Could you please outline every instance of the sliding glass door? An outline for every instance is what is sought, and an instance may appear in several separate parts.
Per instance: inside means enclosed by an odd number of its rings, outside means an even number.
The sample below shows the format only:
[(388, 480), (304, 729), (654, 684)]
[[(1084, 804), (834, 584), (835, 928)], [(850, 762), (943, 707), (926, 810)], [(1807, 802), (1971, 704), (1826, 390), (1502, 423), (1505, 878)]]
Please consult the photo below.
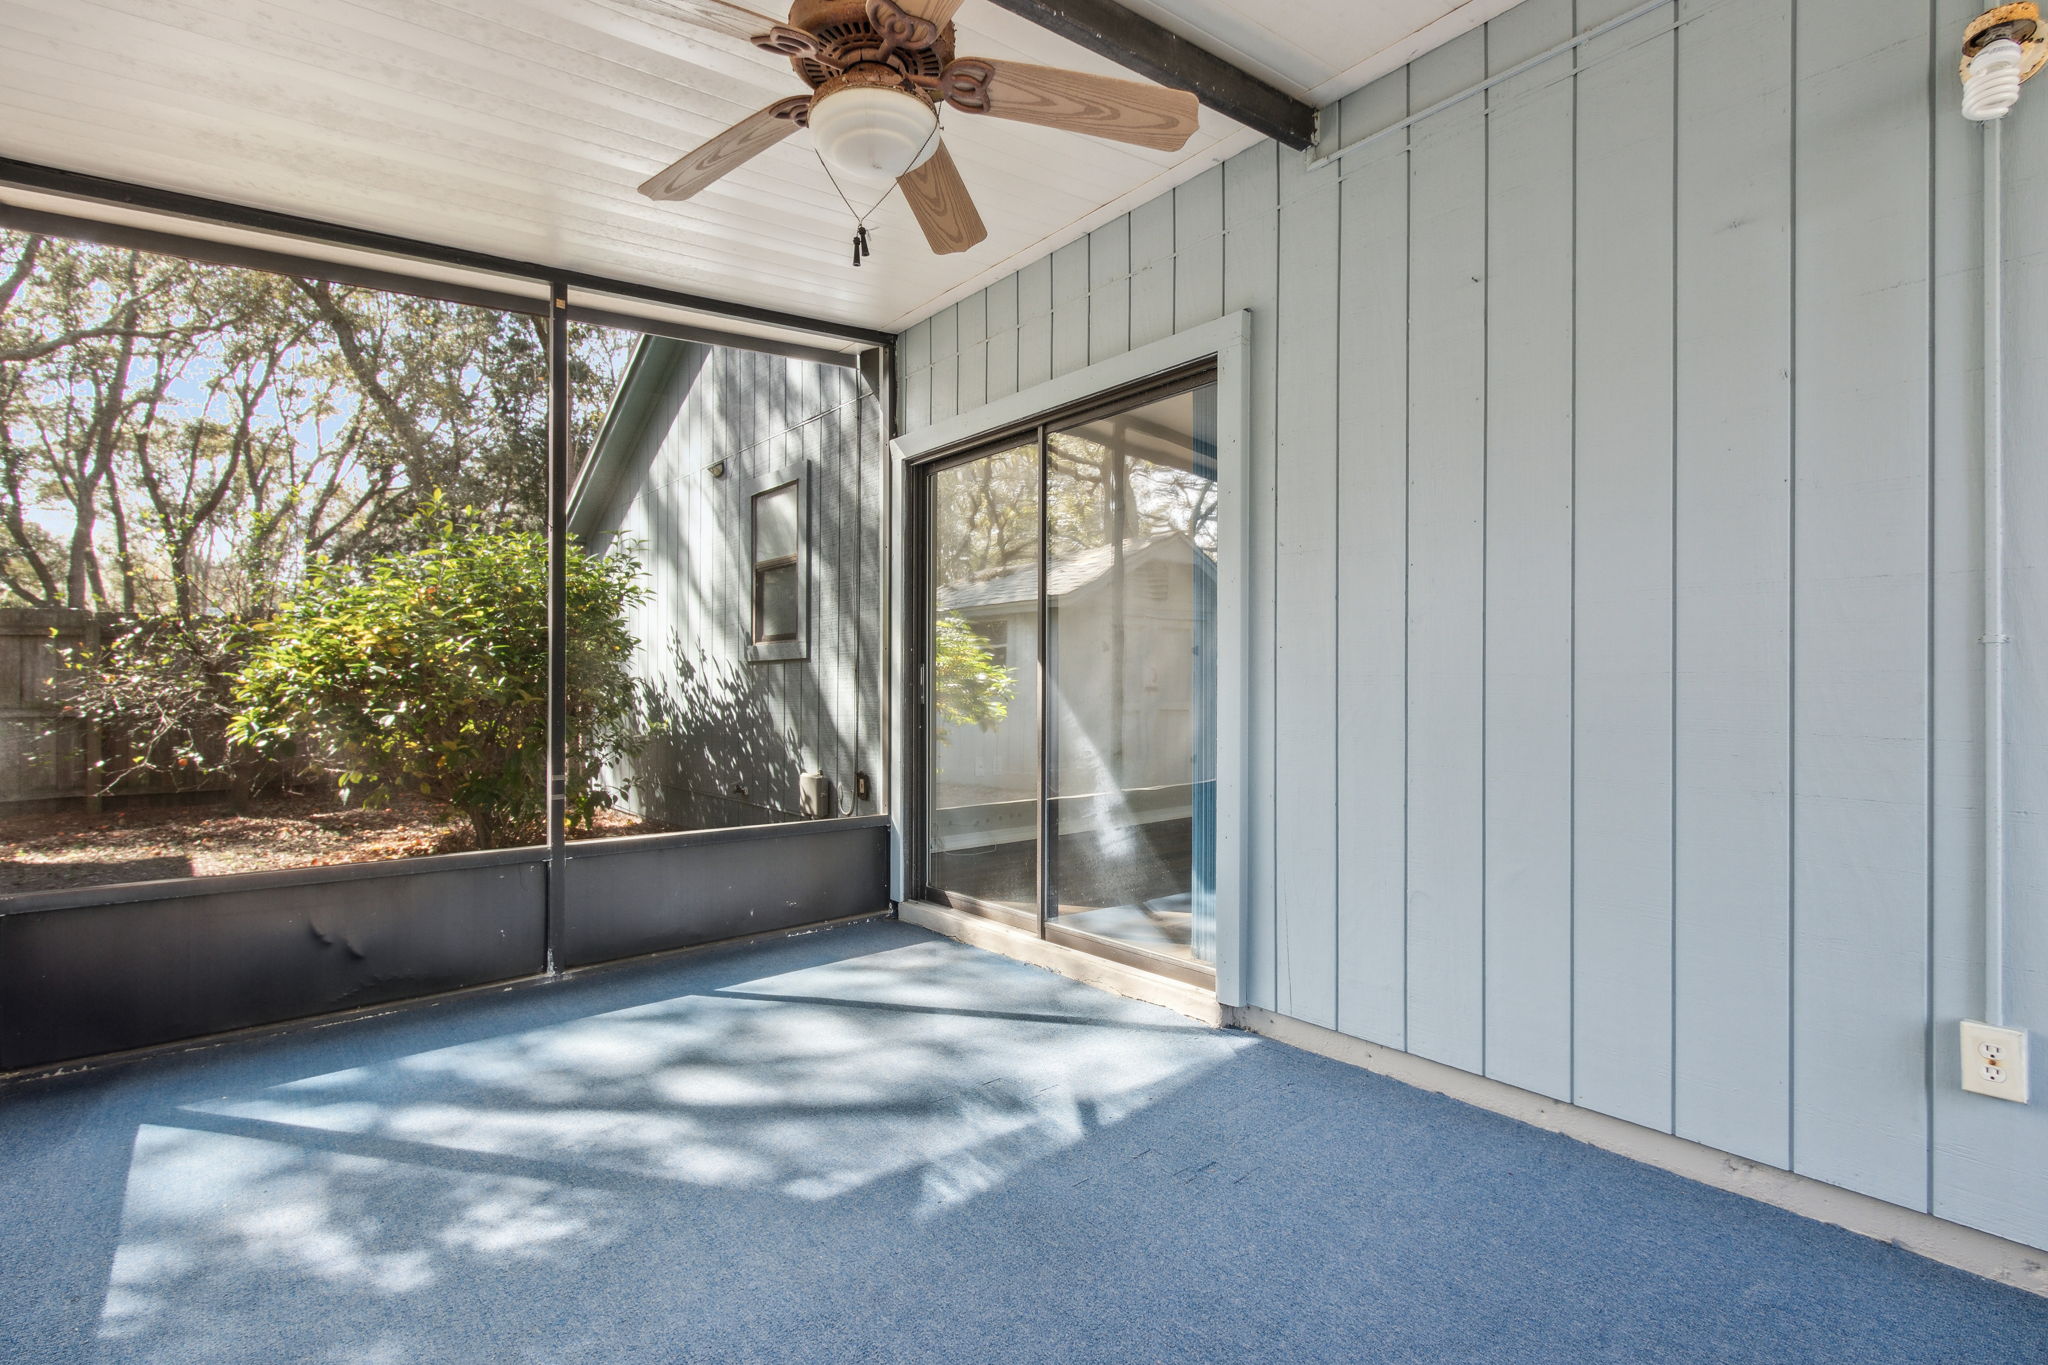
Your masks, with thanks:
[(930, 476), (927, 572), (931, 608), (925, 669), (928, 747), (927, 801), (928, 881), (948, 902), (1036, 919), (1040, 873), (1040, 746), (1038, 736), (1040, 673), (1038, 583), (1041, 566), (1041, 473), (1037, 441), (936, 469)]
[(1217, 511), (1213, 383), (1191, 380), (1043, 426), (999, 448), (942, 464), (927, 474), (926, 894), (1032, 928), (1045, 936), (1186, 979), (1206, 980), (1213, 970)]

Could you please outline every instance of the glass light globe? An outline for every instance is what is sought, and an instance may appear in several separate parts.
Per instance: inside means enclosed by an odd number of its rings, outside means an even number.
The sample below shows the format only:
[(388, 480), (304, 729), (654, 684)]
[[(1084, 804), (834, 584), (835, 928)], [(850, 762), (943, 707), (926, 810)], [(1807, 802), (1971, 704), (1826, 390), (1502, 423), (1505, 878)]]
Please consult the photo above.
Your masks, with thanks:
[(807, 123), (821, 154), (836, 173), (864, 181), (892, 181), (923, 164), (937, 150), (937, 113), (929, 102), (907, 91), (871, 86), (857, 86), (833, 92), (814, 102)]

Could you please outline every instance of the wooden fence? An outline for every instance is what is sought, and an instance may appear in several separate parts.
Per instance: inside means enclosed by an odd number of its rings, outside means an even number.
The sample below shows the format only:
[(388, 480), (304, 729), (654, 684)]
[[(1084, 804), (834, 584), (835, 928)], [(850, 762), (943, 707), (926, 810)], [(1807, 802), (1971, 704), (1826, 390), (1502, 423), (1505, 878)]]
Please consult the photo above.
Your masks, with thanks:
[[(65, 716), (59, 687), (66, 649), (92, 645), (121, 631), (129, 622), (118, 614), (55, 609), (0, 608), (0, 816), (74, 805), (96, 808), (103, 777), (96, 782), (91, 777), (113, 737), (77, 718)], [(168, 774), (134, 773), (122, 779), (118, 789), (122, 797), (153, 797), (181, 791), (225, 789), (225, 781), (177, 781)]]

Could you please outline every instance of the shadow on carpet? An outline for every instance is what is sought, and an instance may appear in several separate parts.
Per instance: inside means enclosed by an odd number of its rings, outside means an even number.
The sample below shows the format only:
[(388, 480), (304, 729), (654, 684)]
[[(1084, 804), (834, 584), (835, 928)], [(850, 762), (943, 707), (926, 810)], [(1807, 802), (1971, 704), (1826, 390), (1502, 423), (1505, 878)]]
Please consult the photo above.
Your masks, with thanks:
[(0, 1358), (24, 1362), (856, 1361), (1911, 1362), (2035, 1365), (2048, 1360), (2048, 1301), (1315, 1056), (1114, 997), (898, 924), (869, 923), (12, 1088), (0, 1096)]

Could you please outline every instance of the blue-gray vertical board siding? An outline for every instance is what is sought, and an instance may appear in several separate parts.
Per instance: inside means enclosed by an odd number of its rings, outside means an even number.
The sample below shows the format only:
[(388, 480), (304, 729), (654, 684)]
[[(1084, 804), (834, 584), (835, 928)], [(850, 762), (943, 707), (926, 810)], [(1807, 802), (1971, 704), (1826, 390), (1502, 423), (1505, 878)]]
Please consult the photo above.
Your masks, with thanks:
[[(1960, 1090), (1960, 1064), (1950, 1031), (1956, 1020), (1983, 1014), (1982, 825), (1983, 799), (1981, 593), (1982, 516), (1981, 403), (1981, 128), (1958, 118), (1936, 118), (1933, 196), (1936, 212), (1931, 257), (1934, 297), (1930, 430), (1933, 455), (1932, 790), (1930, 981), (1931, 993), (1930, 1208), (1938, 1215), (2002, 1231), (2012, 1224), (2005, 1181), (1981, 1169), (1983, 1138), (1996, 1134), (1995, 1150), (2024, 1150), (2024, 1143), (2042, 1141), (2023, 1108), (1981, 1104)], [(1928, 56), (1942, 70), (1960, 28), (1980, 10), (1969, 0), (1939, 0)], [(2015, 1019), (2037, 1021), (2048, 1014), (2015, 996)], [(2025, 126), (2023, 108), (2004, 121), (2006, 138)], [(1937, 99), (1956, 96), (1959, 87), (1937, 81)], [(2025, 203), (2025, 192), (2016, 187), (2006, 211)], [(2044, 208), (2037, 201), (2031, 208), (2037, 222)], [(2035, 318), (2036, 335), (2048, 317)]]
[[(887, 607), (891, 568), (885, 546), (891, 481), (882, 406), (873, 400), (861, 429), (862, 468), (860, 525), (862, 529), (861, 552), (863, 559), (862, 588), (856, 626), (863, 674), (856, 680), (863, 723), (860, 731), (867, 757), (872, 756), (877, 766), (867, 769), (870, 793), (879, 809), (890, 810), (894, 799), (888, 788), (888, 746), (893, 714), (886, 698), (891, 660), (891, 633)], [(866, 382), (856, 375), (846, 380), (849, 392), (866, 392)]]
[[(1409, 468), (1408, 729), (1407, 1050), (1475, 1073), (1483, 1070), (1483, 668), (1485, 559), (1486, 111), (1475, 98), (1415, 127), (1410, 152)], [(1486, 33), (1476, 29), (1417, 60), (1411, 67), (1413, 101), (1419, 109), (1484, 79)]]
[[(829, 774), (844, 814), (872, 814), (875, 806), (854, 797), (856, 773), (880, 771), (879, 633), (864, 617), (880, 596), (876, 542), (880, 529), (878, 408), (853, 370), (742, 351), (717, 350), (694, 376), (678, 375), (643, 439), (657, 444), (645, 478), (617, 528), (640, 549), (649, 596), (634, 615), (636, 676), (675, 697), (710, 697), (725, 718), (724, 735), (751, 737), (747, 745), (680, 742), (646, 760), (633, 805), (683, 828), (764, 823), (797, 815), (797, 774), (813, 766)], [(752, 663), (744, 660), (750, 599), (748, 484), (759, 476), (799, 465), (810, 472), (812, 572), (809, 653), (804, 660)], [(670, 780), (659, 792), (648, 779), (657, 770)], [(714, 479), (708, 468), (721, 460), (727, 473)]]
[(1345, 719), (1337, 689), (1337, 632), (1330, 628), (1344, 610), (1338, 594), (1337, 434), (1343, 400), (1336, 282), (1339, 265), (1339, 186), (1334, 177), (1306, 174), (1299, 156), (1280, 157), (1278, 313), (1288, 324), (1278, 332), (1275, 608), (1275, 766), (1287, 780), (1276, 781), (1273, 859), (1276, 904), (1289, 908), (1275, 923), (1276, 1007), (1284, 1013), (1328, 1028), (1336, 1025), (1338, 816), (1336, 746)]
[(1247, 1004), (1270, 1009), (1277, 1006), (1275, 827), (1275, 659), (1276, 655), (1274, 555), (1277, 509), (1275, 455), (1279, 317), (1275, 305), (1278, 286), (1278, 145), (1265, 143), (1234, 158), (1223, 166), (1222, 311), (1253, 310), (1247, 428), (1251, 433), (1246, 472), (1252, 544), (1241, 547), (1248, 586), (1251, 648), (1246, 714), (1250, 755), (1245, 798), (1253, 828), (1248, 832), (1243, 987)]
[(984, 405), (988, 400), (989, 345), (988, 294), (985, 289), (962, 299), (958, 305), (960, 357), (958, 371), (958, 411), (971, 411)]
[(1676, 344), (1676, 647), (1674, 1001), (1674, 1125), (1679, 1135), (1782, 1167), (1788, 1161), (1789, 1107), (1791, 396), (1791, 141), (1790, 16), (1779, 0), (1680, 0)]
[[(1567, 54), (1503, 82), (1488, 95), (1489, 108), (1513, 109), (1514, 117), (1488, 118), (1487, 154), (1485, 732), (1485, 1068), (1490, 1077), (1561, 1099), (1571, 1091), (1572, 605), (1572, 338), (1573, 204), (1556, 186), (1570, 183), (1573, 171), (1572, 58)], [(1527, 0), (1488, 28), (1488, 70), (1499, 73), (1573, 36), (1573, 0)]]
[(931, 320), (926, 318), (910, 328), (899, 338), (898, 349), (900, 372), (900, 417), (902, 429), (909, 430), (931, 423), (931, 387), (933, 376), (931, 345)]
[(933, 365), (931, 389), (931, 420), (935, 422), (950, 418), (958, 410), (959, 390), (959, 311), (953, 307), (933, 317), (931, 338)]
[[(1951, 116), (1936, 122), (1935, 361), (1933, 400), (1935, 469), (1934, 800), (1932, 1207), (1936, 1214), (2037, 1244), (2048, 1198), (2048, 1160), (2009, 1169), (2003, 1154), (2043, 1150), (2040, 1108), (2048, 1077), (2041, 1021), (2048, 1019), (2048, 870), (2041, 857), (2048, 750), (2041, 720), (2048, 662), (2040, 632), (2048, 627), (2039, 527), (2048, 526), (2048, 488), (2039, 457), (2048, 410), (2040, 384), (2040, 338), (2048, 334), (2048, 273), (2038, 258), (2038, 225), (2048, 221), (2048, 181), (2039, 168), (2048, 146), (2048, 109), (2035, 95), (2038, 81), (2004, 125), (2008, 254), (2005, 272), (2009, 527), (2013, 537), (2008, 626), (2010, 835), (2008, 1018), (2035, 1033), (2034, 1106), (1985, 1103), (1960, 1091), (1954, 1021), (1983, 1013), (1981, 659), (1981, 313), (1979, 309), (1981, 130)], [(1944, 0), (1930, 50), (1946, 78), (1954, 38), (1978, 6)], [(1945, 78), (1937, 86), (1938, 101), (1954, 100), (1957, 88)]]
[(1929, 448), (1928, 434), (1929, 82), (1927, 48), (1915, 39), (1928, 14), (1922, 0), (1805, 0), (1796, 11), (1795, 347), (1793, 1000), (1792, 1148), (1799, 1167), (1834, 1183), (1899, 1203), (1926, 1201), (1927, 784)]
[[(1250, 1001), (1334, 1018), (1343, 1032), (1439, 1057), (1615, 1115), (2039, 1245), (2048, 1231), (2048, 1111), (1958, 1093), (1955, 1021), (1982, 1012), (1977, 132), (1956, 115), (1955, 42), (1977, 5), (1807, 0), (1776, 0), (1675, 0), (1677, 4), (1313, 174), (1262, 144), (1128, 215), (1128, 270), (1090, 260), (1081, 317), (1128, 305), (1132, 346), (1187, 328), (1239, 307), (1253, 310), (1251, 595)], [(2030, 90), (2006, 125), (2012, 567), (2010, 1017), (2048, 1034), (2048, 607), (2047, 386), (2033, 383), (2048, 347), (2048, 99)], [(1345, 98), (1325, 128), (1353, 143), (1462, 85), (1627, 9), (1614, 0), (1528, 1), (1457, 44)], [(988, 398), (1051, 376), (1054, 263), (1044, 258), (987, 290)], [(1287, 786), (1335, 781), (1334, 848), (1274, 820)], [(1335, 690), (1324, 723), (1275, 706)], [(1331, 490), (1335, 540), (1303, 492), (1319, 477)], [(1333, 980), (1297, 957), (1335, 932)], [(1320, 734), (1335, 762), (1306, 758), (1302, 733)], [(1332, 906), (1293, 888), (1335, 886)]]
[(1020, 275), (1012, 275), (992, 284), (984, 291), (987, 297), (986, 319), (988, 340), (987, 377), (987, 397), (990, 402), (1018, 392), (1020, 347), (1019, 302)]
[[(2013, 1164), (2004, 1154), (2047, 1150), (2048, 1082), (2048, 544), (2048, 439), (2048, 360), (2042, 356), (2042, 338), (2048, 337), (2048, 255), (2041, 250), (2042, 224), (2048, 224), (2048, 109), (2038, 77), (2004, 131), (2006, 176), (2006, 410), (2010, 547), (2008, 645), (2010, 862), (2007, 996), (2009, 1020), (2033, 1029), (2033, 1105), (2021, 1108), (1937, 1088), (1935, 1195), (1937, 1211), (2040, 1244), (2048, 1217), (2048, 1159)], [(1981, 989), (1967, 984), (1936, 1011), (1935, 1044), (1946, 1065), (1939, 1075), (1952, 1088), (1956, 1066), (1953, 1021), (1982, 1011)], [(1968, 934), (1979, 918), (1969, 914), (1953, 926), (1974, 966), (1982, 958)], [(1954, 494), (1967, 504), (1977, 485), (1963, 479)], [(1977, 823), (1958, 811), (1952, 819), (1968, 833)], [(1967, 15), (1953, 14), (1943, 36), (1952, 35)], [(1944, 102), (1954, 99), (1954, 87), (1945, 82), (1939, 87)]]
[(1084, 368), (1089, 362), (1090, 304), (1090, 240), (1084, 236), (1055, 251), (1051, 258), (1051, 375), (1058, 376)]
[[(1021, 268), (1016, 274), (1018, 327), (1016, 391), (1021, 392), (1052, 378), (1053, 333), (1052, 316), (1053, 259), (1044, 257)], [(914, 429), (913, 423), (906, 421), (904, 430)]]
[(1126, 353), (1131, 347), (1131, 219), (1127, 214), (1092, 232), (1088, 238), (1088, 352), (1089, 364)]
[(1141, 346), (1171, 335), (1175, 329), (1174, 308), (1175, 195), (1164, 194), (1133, 210), (1129, 218), (1129, 246), (1131, 277), (1129, 346)]
[[(1390, 136), (1347, 161), (1341, 186), (1340, 263), (1333, 289), (1338, 293), (1343, 405), (1337, 436), (1338, 564), (1338, 703), (1343, 713), (1336, 736), (1338, 871), (1337, 980), (1339, 1030), (1391, 1046), (1404, 1046), (1406, 987), (1405, 845), (1407, 834), (1405, 705), (1408, 416), (1408, 158), (1404, 133)], [(1408, 73), (1404, 67), (1346, 98), (1336, 120), (1346, 140), (1392, 126), (1409, 115)]]
[(1223, 191), (1225, 167), (1213, 167), (1173, 190), (1174, 306), (1175, 331), (1185, 330), (1223, 315)]
[[(1672, 371), (1673, 14), (1668, 6), (1584, 46), (1577, 85), (1576, 468), (1574, 535), (1574, 1101), (1657, 1129), (1669, 1128), (1671, 1059)], [(1579, 21), (1590, 26), (1627, 7), (1623, 0), (1581, 0)]]

